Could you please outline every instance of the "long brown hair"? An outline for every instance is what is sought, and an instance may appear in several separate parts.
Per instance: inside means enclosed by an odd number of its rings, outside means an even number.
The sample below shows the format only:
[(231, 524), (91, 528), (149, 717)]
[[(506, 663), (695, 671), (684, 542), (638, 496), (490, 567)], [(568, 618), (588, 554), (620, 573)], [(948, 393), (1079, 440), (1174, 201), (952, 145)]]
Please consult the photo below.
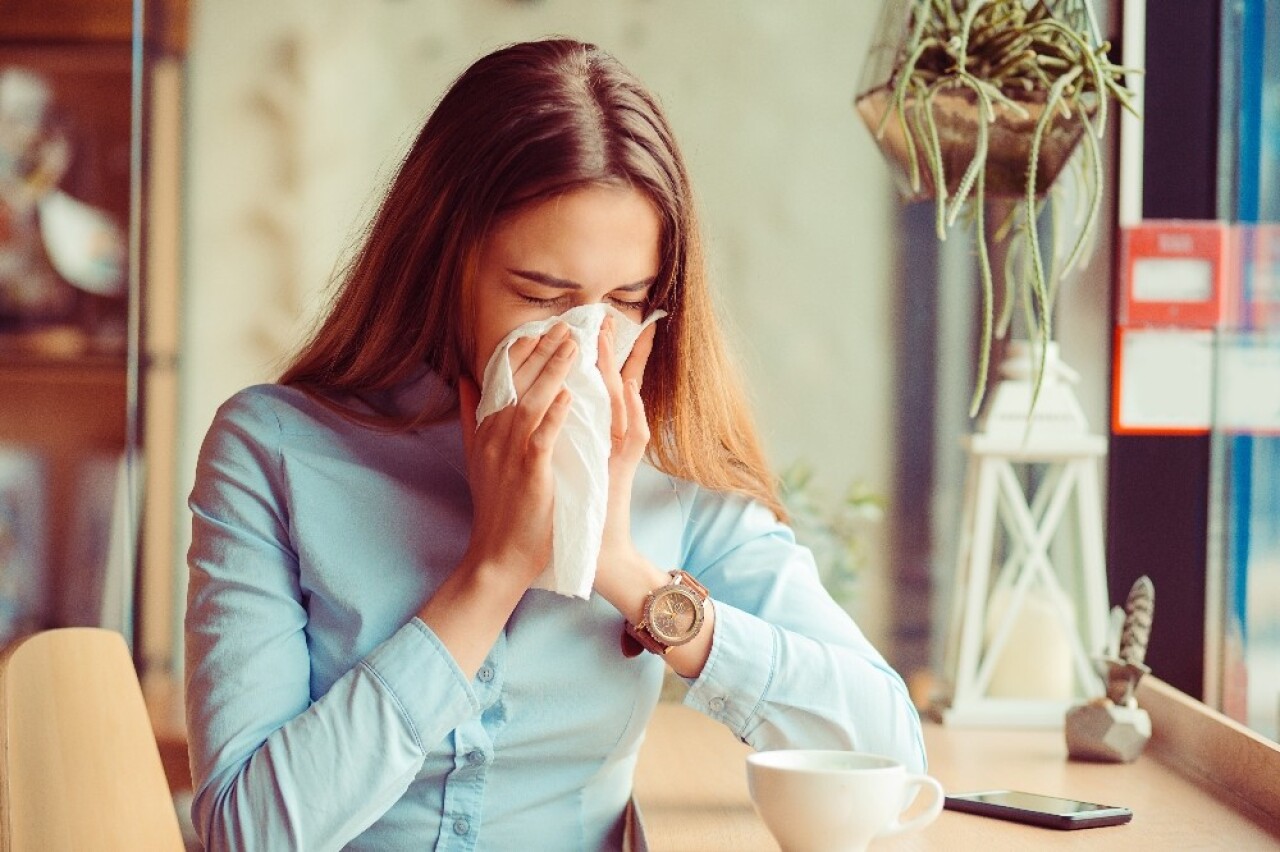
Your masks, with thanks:
[(615, 58), (592, 45), (561, 38), (507, 46), (478, 60), (453, 83), (419, 133), (345, 273), (329, 311), (279, 380), (303, 389), (361, 422), (388, 428), (410, 428), (453, 416), (435, 407), (408, 415), (374, 412), (333, 402), (395, 388), (426, 365), (454, 388), (473, 348), (471, 290), (478, 249), (495, 220), (530, 202), (590, 185), (626, 185), (645, 193), (661, 217), (661, 265), (649, 304), (670, 314), (660, 323), (641, 390), (653, 438), (648, 455), (657, 468), (710, 488), (733, 491), (758, 499), (785, 518), (737, 373), (727, 355), (708, 290), (691, 190), (683, 161), (659, 103)]

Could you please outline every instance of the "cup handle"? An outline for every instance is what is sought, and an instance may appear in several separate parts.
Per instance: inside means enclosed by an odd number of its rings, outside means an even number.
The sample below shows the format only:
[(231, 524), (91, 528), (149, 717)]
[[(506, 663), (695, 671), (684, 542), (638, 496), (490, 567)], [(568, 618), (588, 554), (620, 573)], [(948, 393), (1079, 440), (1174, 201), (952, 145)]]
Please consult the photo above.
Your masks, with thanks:
[(928, 775), (909, 775), (906, 780), (909, 793), (904, 800), (903, 811), (912, 804), (919, 789), (926, 788), (930, 791), (931, 799), (923, 812), (905, 822), (901, 821), (901, 813), (897, 815), (892, 823), (875, 836), (884, 837), (923, 828), (935, 820), (942, 810), (944, 798), (944, 791), (939, 781)]

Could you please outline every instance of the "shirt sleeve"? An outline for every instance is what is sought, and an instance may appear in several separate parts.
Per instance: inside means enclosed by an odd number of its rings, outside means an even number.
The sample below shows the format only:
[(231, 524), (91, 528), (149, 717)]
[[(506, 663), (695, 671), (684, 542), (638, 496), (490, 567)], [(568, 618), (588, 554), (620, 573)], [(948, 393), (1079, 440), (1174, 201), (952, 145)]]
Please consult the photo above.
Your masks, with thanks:
[(250, 392), (239, 394), (220, 409), (201, 449), (192, 496), (193, 532), (188, 558), (190, 579), (185, 627), (187, 718), (194, 789), (193, 818), (206, 850), (338, 849), (373, 823), (403, 795), (428, 754), (456, 726), (479, 712), (479, 704), (465, 676), (430, 629), (416, 618), (404, 625), (313, 701), (310, 690), (310, 661), (305, 631), (307, 617), (280, 470), (280, 425), (267, 400)]
[(796, 543), (793, 532), (760, 503), (695, 487), (686, 525), (683, 566), (710, 591), (716, 612), (712, 650), (701, 674), (691, 685), (684, 703), (727, 725), (741, 739), (758, 750), (785, 748), (836, 748), (871, 752), (898, 759), (912, 772), (924, 772), (926, 762), (919, 716), (901, 679), (821, 585), (811, 551)]

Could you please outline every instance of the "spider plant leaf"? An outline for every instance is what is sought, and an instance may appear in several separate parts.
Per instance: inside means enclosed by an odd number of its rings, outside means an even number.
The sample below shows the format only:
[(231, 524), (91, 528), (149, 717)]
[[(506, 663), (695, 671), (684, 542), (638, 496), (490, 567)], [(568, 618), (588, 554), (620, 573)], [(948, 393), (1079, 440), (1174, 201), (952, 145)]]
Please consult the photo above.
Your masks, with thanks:
[(960, 28), (960, 45), (958, 51), (958, 56), (962, 71), (966, 66), (966, 58), (969, 54), (969, 41), (973, 26), (974, 20), (988, 0), (969, 0)]
[[(927, 167), (935, 194), (935, 229), (941, 241), (965, 214), (966, 227), (977, 226), (984, 292), (982, 372), (970, 410), (974, 414), (985, 390), (988, 351), (994, 336), (1004, 337), (1020, 300), (1026, 313), (1027, 338), (1039, 346), (1032, 410), (1042, 389), (1052, 331), (1052, 310), (1062, 278), (1080, 265), (1100, 216), (1103, 165), (1097, 140), (1105, 134), (1111, 97), (1132, 114), (1138, 115), (1133, 94), (1123, 86), (1124, 74), (1140, 72), (1111, 63), (1108, 43), (1101, 39), (1090, 0), (902, 0), (910, 3), (909, 37), (899, 51), (901, 62), (887, 86), (892, 104), (880, 118), (875, 135), (882, 140), (895, 115), (901, 126), (912, 191), (919, 194)], [(995, 140), (993, 125), (1008, 114), (1033, 119), (1023, 197), (1006, 212), (1002, 210), (992, 236), (987, 235), (988, 218), (985, 168)], [(941, 138), (940, 93), (950, 89), (973, 93), (978, 119), (967, 166), (949, 191)], [(1038, 199), (1040, 156), (1061, 121), (1083, 123), (1083, 150), (1069, 162), (1068, 182), (1074, 178), (1081, 191), (1065, 196), (1056, 180), (1045, 200)], [(1004, 244), (1003, 297), (996, 317), (991, 246)], [(1050, 203), (1051, 243), (1041, 246), (1040, 210)], [(1069, 197), (1072, 209), (1061, 206)]]
[(973, 155), (969, 165), (957, 186), (956, 192), (947, 221), (948, 227), (954, 226), (957, 217), (968, 196), (979, 173), (985, 172), (991, 124), (994, 118), (990, 101), (980, 87), (976, 85), (968, 74), (963, 74), (959, 79), (966, 86), (975, 92), (979, 113), (977, 137)]
[(1030, 410), (1034, 412), (1043, 381), (1047, 358), (1047, 346), (1051, 336), (1051, 306), (1047, 300), (1045, 275), (1039, 240), (1036, 216), (1036, 190), (1040, 148), (1055, 111), (1067, 87), (1082, 73), (1082, 69), (1075, 69), (1070, 73), (1061, 77), (1053, 84), (1033, 134), (1028, 160), (1028, 168), (1026, 186), (1026, 199), (1027, 217), (1024, 225), (1028, 241), (1028, 251), (1032, 269), (1031, 286), (1037, 301), (1037, 322), (1040, 346)]
[[(907, 110), (903, 104), (899, 104), (895, 108), (904, 138), (904, 146), (907, 154), (909, 166), (909, 181), (912, 192), (919, 194), (921, 186), (920, 177), (919, 158), (912, 121), (908, 119)], [(914, 116), (921, 108), (919, 94), (912, 104), (912, 115)], [(915, 88), (920, 88), (919, 84), (915, 84)]]
[(991, 266), (986, 243), (985, 228), (985, 169), (978, 171), (975, 201), (976, 227), (976, 243), (983, 290), (982, 301), (982, 334), (979, 350), (979, 362), (977, 370), (977, 384), (970, 405), (969, 417), (976, 417), (985, 394), (992, 342), (993, 320), (993, 303), (994, 297)]
[(932, 5), (936, 14), (940, 16), (944, 24), (947, 29), (954, 29), (959, 22), (955, 16), (956, 12), (954, 5), (950, 0), (932, 0)]
[[(1107, 117), (1106, 78), (1098, 57), (1079, 34), (1059, 21), (1055, 20), (1045, 20), (1036, 24), (1036, 29), (1054, 32), (1072, 44), (1077, 50), (1076, 58), (1080, 63), (1079, 67), (1093, 84), (1095, 92), (1099, 94), (1098, 101), (1097, 130), (1099, 134), (1105, 132)], [(1078, 75), (1068, 74), (1073, 77)]]
[[(1104, 180), (1102, 161), (1097, 141), (1091, 127), (1086, 127), (1086, 131), (1083, 135), (1085, 158), (1091, 167), (1091, 180), (1088, 193), (1089, 202), (1087, 218), (1083, 227), (1080, 231), (1074, 246), (1063, 267), (1063, 275), (1070, 273), (1076, 266), (1082, 257), (1092, 231), (1096, 224), (1100, 212), (1102, 195), (1102, 185)], [(1090, 119), (1085, 115), (1081, 118), (1087, 125)]]
[[(1024, 315), (1025, 333), (1029, 342), (1038, 334), (1037, 308), (1032, 280), (1034, 273), (1031, 265), (1027, 234), (1025, 227), (1019, 232), (1016, 244), (1019, 252), (1018, 275), (1019, 286), (1018, 291)], [(1031, 214), (1038, 227), (1038, 210), (1033, 210)], [(1024, 209), (1023, 220), (1028, 216)]]
[(1062, 193), (1060, 182), (1055, 182), (1055, 187), (1051, 189), (1043, 207), (1048, 217), (1048, 230), (1050, 242), (1050, 247), (1048, 252), (1049, 268), (1046, 273), (1047, 291), (1047, 300), (1050, 305), (1055, 304), (1054, 299), (1059, 272), (1059, 242), (1058, 238), (1059, 222), (1059, 200)]
[[(1133, 93), (1118, 82), (1114, 80), (1107, 80), (1107, 89), (1111, 97), (1115, 98), (1121, 105), (1125, 109), (1135, 117), (1140, 118), (1142, 117), (1133, 100)], [(1125, 69), (1127, 73), (1143, 73), (1141, 70)]]
[(946, 240), (945, 214), (948, 195), (940, 141), (933, 109), (933, 98), (944, 81), (939, 81), (928, 89), (922, 100), (923, 106), (921, 113), (925, 126), (922, 130), (923, 142), (928, 159), (934, 184), (936, 204), (935, 227), (937, 237), (941, 242)]
[[(916, 77), (917, 67), (920, 57), (927, 48), (927, 44), (921, 42), (914, 49), (902, 67), (896, 72), (898, 76), (895, 82), (892, 94), (892, 102), (900, 115), (904, 107), (907, 89), (917, 82)], [(882, 139), (886, 130), (890, 111), (886, 110), (876, 130), (876, 139)]]
[(1020, 209), (1017, 205), (1011, 205), (997, 226), (992, 237), (993, 243), (998, 244), (1005, 242), (1016, 223), (1017, 215)]

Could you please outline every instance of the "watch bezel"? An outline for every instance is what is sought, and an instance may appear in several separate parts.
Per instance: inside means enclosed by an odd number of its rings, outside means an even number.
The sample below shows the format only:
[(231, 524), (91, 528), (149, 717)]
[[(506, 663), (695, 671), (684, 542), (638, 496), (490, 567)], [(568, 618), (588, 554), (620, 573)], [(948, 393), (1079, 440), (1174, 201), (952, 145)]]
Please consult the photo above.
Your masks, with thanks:
[[(705, 618), (705, 608), (703, 598), (686, 585), (673, 582), (654, 591), (646, 600), (642, 620), (650, 636), (665, 646), (674, 647), (688, 643), (699, 634)], [(694, 609), (694, 622), (679, 635), (671, 636), (656, 625), (652, 617), (653, 610), (659, 601), (671, 595), (684, 597)]]

